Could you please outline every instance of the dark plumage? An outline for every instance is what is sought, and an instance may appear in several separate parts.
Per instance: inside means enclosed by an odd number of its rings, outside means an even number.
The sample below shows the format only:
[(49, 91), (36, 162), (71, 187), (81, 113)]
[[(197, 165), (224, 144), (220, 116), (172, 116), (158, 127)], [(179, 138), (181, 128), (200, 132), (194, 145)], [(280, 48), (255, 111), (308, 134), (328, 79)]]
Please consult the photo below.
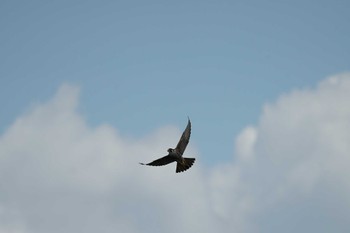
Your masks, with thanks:
[(182, 172), (188, 169), (194, 164), (195, 160), (195, 158), (185, 158), (182, 156), (189, 142), (190, 137), (191, 133), (191, 124), (190, 119), (188, 119), (188, 123), (186, 128), (183, 133), (175, 149), (170, 148), (166, 151), (168, 151), (168, 155), (158, 159), (146, 164), (142, 163), (140, 163), (141, 165), (158, 166), (162, 166), (176, 161), (177, 162), (176, 173)]

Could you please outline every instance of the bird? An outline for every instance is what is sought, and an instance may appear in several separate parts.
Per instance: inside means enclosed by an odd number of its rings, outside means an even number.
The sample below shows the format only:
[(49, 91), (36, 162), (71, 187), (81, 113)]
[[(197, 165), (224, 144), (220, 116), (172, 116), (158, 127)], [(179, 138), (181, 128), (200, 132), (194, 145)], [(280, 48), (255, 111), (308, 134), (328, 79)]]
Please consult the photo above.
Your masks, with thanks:
[(191, 122), (189, 118), (188, 117), (188, 122), (186, 127), (175, 149), (171, 148), (167, 149), (168, 155), (158, 159), (146, 164), (144, 163), (140, 163), (141, 165), (156, 166), (161, 166), (166, 165), (173, 162), (177, 162), (176, 169), (176, 173), (179, 173), (185, 171), (191, 167), (194, 163), (195, 162), (195, 158), (187, 158), (183, 157), (183, 154), (189, 142), (190, 137), (191, 133)]

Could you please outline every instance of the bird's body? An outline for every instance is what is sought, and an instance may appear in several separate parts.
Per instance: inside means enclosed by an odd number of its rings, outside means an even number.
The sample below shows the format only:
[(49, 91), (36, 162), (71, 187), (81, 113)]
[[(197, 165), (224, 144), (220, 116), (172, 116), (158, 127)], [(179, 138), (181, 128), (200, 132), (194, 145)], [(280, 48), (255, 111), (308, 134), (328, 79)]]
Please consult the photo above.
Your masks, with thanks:
[(192, 166), (195, 161), (195, 158), (184, 158), (183, 155), (189, 141), (191, 132), (191, 123), (189, 119), (188, 118), (188, 123), (186, 128), (181, 137), (175, 149), (169, 148), (168, 151), (168, 155), (147, 164), (141, 163), (139, 164), (143, 165), (158, 166), (162, 166), (173, 162), (177, 162), (176, 173), (182, 172), (188, 169)]

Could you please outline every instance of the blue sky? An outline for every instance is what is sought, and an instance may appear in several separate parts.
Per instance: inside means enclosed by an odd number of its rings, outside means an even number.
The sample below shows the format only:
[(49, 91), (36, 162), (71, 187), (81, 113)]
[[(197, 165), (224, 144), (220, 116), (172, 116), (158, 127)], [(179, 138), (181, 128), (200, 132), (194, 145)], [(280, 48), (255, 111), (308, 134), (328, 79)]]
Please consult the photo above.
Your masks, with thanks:
[[(52, 178), (74, 195), (81, 192), (87, 202), (98, 196), (97, 207), (101, 207), (101, 214), (96, 213), (96, 221), (114, 230), (114, 217), (125, 227), (125, 232), (140, 232), (145, 216), (139, 215), (134, 222), (123, 221), (119, 210), (103, 207), (120, 205), (111, 196), (115, 195), (125, 201), (130, 194), (135, 203), (153, 199), (152, 188), (165, 195), (172, 195), (158, 186), (170, 187), (156, 176), (167, 170), (139, 170), (137, 162), (143, 162), (161, 155), (170, 146), (175, 146), (189, 116), (192, 122), (192, 135), (188, 154), (197, 158), (192, 177), (184, 185), (203, 199), (202, 217), (219, 221), (207, 223), (214, 228), (223, 220), (222, 232), (269, 232), (288, 232), (282, 227), (293, 222), (310, 230), (344, 232), (350, 227), (343, 217), (350, 213), (350, 206), (336, 202), (337, 215), (318, 214), (330, 208), (332, 200), (350, 201), (341, 195), (350, 191), (349, 175), (342, 164), (350, 165), (344, 154), (350, 148), (342, 143), (349, 135), (342, 131), (349, 126), (347, 119), (348, 88), (350, 52), (349, 1), (149, 1), (2, 1), (0, 3), (0, 159), (9, 167), (4, 174), (13, 174), (9, 183), (4, 181), (0, 189), (16, 193), (24, 186), (11, 169), (19, 150), (36, 164), (38, 158), (46, 158), (43, 163), (57, 173), (39, 169), (38, 174)], [(0, 198), (0, 218), (6, 216), (0, 222), (0, 231), (47, 232), (58, 222), (47, 217), (47, 226), (37, 226), (41, 216), (33, 216), (25, 211), (33, 200), (27, 197), (19, 198), (18, 210), (9, 203), (17, 200), (8, 196)], [(314, 214), (313, 208), (303, 205), (317, 191), (330, 189), (332, 181), (339, 181), (339, 190), (319, 196), (311, 202), (321, 206), (315, 216), (316, 221), (328, 224), (326, 228), (299, 216), (299, 212)], [(81, 168), (67, 166), (72, 161), (83, 162), (92, 173), (104, 171), (92, 183), (103, 183), (92, 187), (84, 184), (90, 176), (79, 172)], [(154, 182), (143, 197), (133, 198), (133, 191), (139, 191), (143, 180), (135, 175), (150, 178)], [(52, 164), (44, 152), (56, 147), (68, 156)], [(90, 150), (100, 154), (101, 161), (96, 168), (85, 160), (83, 153)], [(80, 189), (71, 191), (70, 184), (62, 182), (66, 169), (77, 171), (71, 179)], [(34, 139), (42, 140), (40, 132), (48, 135), (47, 142), (48, 148), (38, 148)], [(130, 174), (119, 167), (121, 163), (133, 163), (135, 174)], [(118, 189), (123, 182), (130, 182), (130, 189), (119, 195)], [(328, 163), (327, 150), (343, 163)], [(61, 232), (82, 232), (73, 224)], [(185, 206), (173, 206), (163, 203), (167, 208), (181, 212)], [(160, 206), (156, 213), (167, 221), (175, 216), (163, 215)], [(57, 136), (52, 132), (61, 132), (62, 142), (49, 141)], [(180, 181), (172, 177), (173, 167), (164, 176), (175, 182)], [(135, 157), (123, 161), (121, 153), (127, 152)], [(43, 182), (38, 190), (48, 191), (50, 186)], [(22, 169), (37, 175), (35, 166)], [(281, 225), (272, 225), (273, 217), (279, 217)], [(49, 210), (46, 204), (38, 202), (44, 213)], [(16, 214), (3, 215), (8, 210), (22, 214), (20, 219)], [(200, 227), (191, 225), (193, 232), (204, 231)], [(111, 167), (121, 169), (120, 173), (110, 172)], [(269, 196), (277, 198), (262, 205)], [(294, 209), (281, 215), (294, 204), (298, 203)], [(186, 221), (180, 221), (185, 230), (189, 225)], [(111, 181), (110, 174), (122, 177)], [(52, 195), (44, 200), (57, 200)], [(210, 190), (208, 195), (198, 190)], [(55, 128), (54, 124), (62, 125), (62, 129)], [(113, 221), (105, 221), (105, 214)], [(77, 146), (64, 139), (70, 138)]]
[[(0, 104), (3, 110), (1, 125), (2, 132), (31, 104), (49, 99), (62, 83), (78, 85), (82, 91), (80, 108), (90, 125), (109, 122), (126, 135), (133, 137), (144, 135), (163, 125), (169, 124), (184, 128), (187, 115), (192, 118), (194, 130), (193, 141), (198, 145), (206, 162), (224, 161), (232, 157), (232, 140), (245, 125), (256, 123), (263, 104), (292, 89), (313, 87), (319, 81), (330, 75), (348, 70), (350, 57), (350, 35), (348, 27), (350, 18), (347, 12), (349, 5), (348, 1), (320, 1), (316, 4), (311, 1), (178, 1), (174, 2), (154, 1), (52, 1), (45, 3), (39, 1), (23, 2), (2, 1), (0, 21), (1, 33), (1, 67)], [(221, 139), (213, 144), (209, 135), (218, 135)]]

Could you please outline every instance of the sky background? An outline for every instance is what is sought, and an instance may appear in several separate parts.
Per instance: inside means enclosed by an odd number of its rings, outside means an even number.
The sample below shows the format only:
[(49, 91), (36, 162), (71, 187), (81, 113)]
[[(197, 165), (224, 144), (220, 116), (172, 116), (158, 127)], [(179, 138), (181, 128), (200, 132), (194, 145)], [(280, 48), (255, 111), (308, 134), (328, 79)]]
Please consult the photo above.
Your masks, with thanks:
[[(350, 119), (350, 63), (350, 1), (344, 1), (164, 1), (13, 1), (1, 0), (0, 6), (0, 232), (155, 232), (156, 228), (163, 232), (211, 232), (219, 230), (226, 232), (348, 232), (350, 211), (349, 135)], [(159, 168), (140, 167), (137, 162), (147, 162), (165, 154), (167, 148), (175, 146), (187, 122), (188, 115), (192, 122), (192, 136), (186, 155), (197, 159), (193, 168), (180, 175), (175, 174), (175, 165)], [(172, 218), (177, 218), (178, 225), (173, 227)]]

